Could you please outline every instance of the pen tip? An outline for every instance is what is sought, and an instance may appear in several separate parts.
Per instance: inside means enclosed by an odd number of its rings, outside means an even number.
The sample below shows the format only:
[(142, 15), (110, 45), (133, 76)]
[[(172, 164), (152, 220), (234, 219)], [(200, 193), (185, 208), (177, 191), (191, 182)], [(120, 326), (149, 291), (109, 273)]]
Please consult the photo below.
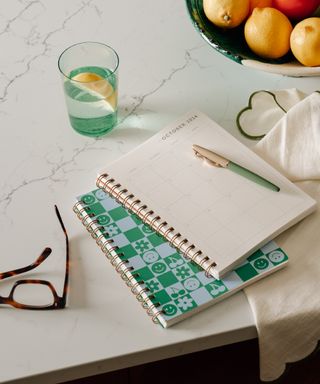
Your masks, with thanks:
[(195, 155), (199, 157), (199, 153), (197, 148), (198, 146), (194, 144), (193, 143), (192, 148), (193, 150)]

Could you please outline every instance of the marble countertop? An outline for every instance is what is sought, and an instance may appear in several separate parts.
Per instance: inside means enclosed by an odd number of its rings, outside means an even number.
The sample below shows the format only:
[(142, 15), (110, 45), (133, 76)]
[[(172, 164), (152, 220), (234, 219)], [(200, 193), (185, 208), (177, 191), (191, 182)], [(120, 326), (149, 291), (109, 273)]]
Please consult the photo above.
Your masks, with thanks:
[[(216, 52), (200, 37), (191, 24), (184, 2), (135, 0), (116, 2), (97, 0), (9, 0), (0, 4), (0, 117), (1, 125), (0, 156), (0, 199), (1, 247), (0, 271), (7, 271), (30, 264), (47, 245), (54, 250), (45, 263), (27, 277), (50, 279), (61, 293), (65, 259), (63, 237), (54, 214), (54, 204), (58, 205), (70, 237), (70, 286), (67, 309), (52, 311), (24, 311), (5, 306), (1, 306), (0, 327), (2, 350), (0, 369), (0, 382), (48, 383), (68, 380), (255, 337), (256, 333), (254, 322), (245, 296), (241, 293), (167, 330), (163, 330), (152, 323), (108, 263), (72, 212), (75, 197), (94, 188), (97, 170), (141, 143), (165, 125), (192, 108), (200, 109), (241, 140), (250, 145), (236, 130), (235, 119), (237, 112), (244, 107), (250, 94), (259, 89), (280, 89), (296, 87), (308, 93), (320, 88), (320, 78), (291, 78), (250, 69), (235, 63)], [(69, 45), (82, 41), (100, 41), (115, 48), (120, 57), (119, 124), (110, 134), (98, 139), (77, 135), (69, 125), (57, 63), (59, 55)], [(5, 280), (0, 283), (0, 295), (7, 295), (14, 282)]]

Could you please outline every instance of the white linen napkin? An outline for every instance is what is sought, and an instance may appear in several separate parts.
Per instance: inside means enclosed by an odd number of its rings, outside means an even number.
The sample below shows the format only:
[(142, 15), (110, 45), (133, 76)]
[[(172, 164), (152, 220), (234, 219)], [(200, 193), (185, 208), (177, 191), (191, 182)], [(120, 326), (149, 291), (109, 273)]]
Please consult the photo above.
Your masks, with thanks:
[[(258, 333), (260, 356), (260, 376), (262, 381), (271, 381), (276, 379), (283, 373), (287, 362), (295, 362), (309, 355), (315, 348), (320, 338), (320, 208), (315, 212), (279, 236), (275, 240), (288, 255), (289, 263), (287, 267), (263, 280), (246, 288), (245, 292), (254, 315)], [(293, 105), (258, 144), (253, 148), (257, 153), (314, 198), (320, 205), (320, 93), (315, 92)]]

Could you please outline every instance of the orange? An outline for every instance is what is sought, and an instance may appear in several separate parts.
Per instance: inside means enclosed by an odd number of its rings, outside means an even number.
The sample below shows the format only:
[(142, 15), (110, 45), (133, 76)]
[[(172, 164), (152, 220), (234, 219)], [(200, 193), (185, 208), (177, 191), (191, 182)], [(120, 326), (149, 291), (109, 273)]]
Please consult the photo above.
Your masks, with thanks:
[(273, 7), (274, 7), (282, 12), (291, 19), (296, 20), (301, 20), (310, 17), (316, 10), (320, 6), (319, 0), (273, 0)]
[(219, 27), (229, 28), (233, 28), (241, 24), (245, 19), (248, 15), (249, 11), (249, 6), (250, 0), (203, 0), (203, 6), (204, 12), (207, 17), (211, 22)]
[(265, 8), (255, 8), (245, 24), (244, 31), (246, 41), (251, 50), (259, 56), (263, 58), (274, 59), (279, 58), (286, 54), (290, 49), (290, 35), (293, 29), (290, 21), (284, 14), (272, 7), (267, 7)]
[(296, 58), (299, 62), (306, 66), (320, 66), (320, 17), (311, 17), (313, 18), (308, 18), (301, 21), (295, 26), (292, 32), (290, 40), (290, 44), (292, 52)]
[(250, 0), (250, 7), (249, 14), (251, 14), (254, 8), (261, 8), (268, 7), (272, 7), (272, 1), (274, 0)]

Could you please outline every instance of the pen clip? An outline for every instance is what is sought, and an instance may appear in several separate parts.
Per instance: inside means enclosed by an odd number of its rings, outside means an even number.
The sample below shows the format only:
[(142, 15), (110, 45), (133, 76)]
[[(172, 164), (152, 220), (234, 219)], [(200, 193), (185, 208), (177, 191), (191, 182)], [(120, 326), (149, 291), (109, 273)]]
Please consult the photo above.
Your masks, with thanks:
[(221, 167), (225, 168), (228, 165), (229, 161), (221, 156), (220, 156), (205, 148), (201, 147), (198, 145), (193, 145), (193, 150), (196, 156), (200, 158), (205, 159), (209, 164), (214, 166), (217, 167)]
[(193, 149), (196, 156), (200, 158), (201, 159), (203, 159), (211, 165), (215, 166), (216, 167), (221, 167), (221, 164), (218, 163), (213, 161), (214, 160), (209, 159), (205, 156), (199, 153), (197, 150)]

